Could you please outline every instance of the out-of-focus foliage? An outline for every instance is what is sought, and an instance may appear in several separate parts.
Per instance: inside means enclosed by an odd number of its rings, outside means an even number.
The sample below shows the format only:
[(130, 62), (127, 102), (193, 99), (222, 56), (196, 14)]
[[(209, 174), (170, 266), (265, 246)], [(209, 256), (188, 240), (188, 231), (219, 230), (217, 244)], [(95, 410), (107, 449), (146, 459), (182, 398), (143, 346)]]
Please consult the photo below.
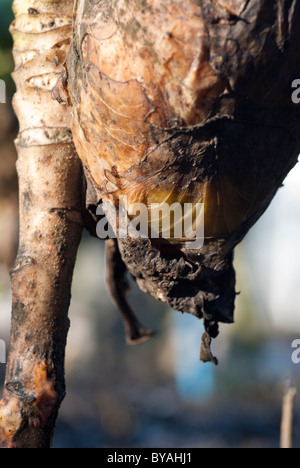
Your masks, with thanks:
[(10, 0), (1, 0), (0, 7), (0, 79), (2, 79), (6, 82), (8, 87), (8, 91), (10, 91), (12, 87), (12, 81), (10, 75), (11, 71), (13, 67), (13, 63), (11, 54), (12, 44), (12, 40), (9, 32), (8, 25), (12, 22), (13, 16)]
[(0, 7), (0, 42), (1, 46), (10, 46), (11, 42), (11, 40), (9, 32), (7, 26), (12, 20), (13, 19), (13, 15), (11, 5), (11, 0), (1, 0)]
[(16, 153), (14, 145), (14, 141), (17, 131), (17, 122), (12, 109), (11, 103), (13, 94), (15, 89), (11, 74), (14, 67), (12, 55), (12, 40), (9, 31), (9, 25), (13, 19), (13, 15), (11, 5), (11, 0), (0, 0), (0, 79), (5, 81), (6, 87), (6, 104), (0, 104), (0, 264), (4, 264), (7, 267), (11, 267), (13, 263), (15, 255), (17, 239), (17, 178), (15, 165), (16, 157)]

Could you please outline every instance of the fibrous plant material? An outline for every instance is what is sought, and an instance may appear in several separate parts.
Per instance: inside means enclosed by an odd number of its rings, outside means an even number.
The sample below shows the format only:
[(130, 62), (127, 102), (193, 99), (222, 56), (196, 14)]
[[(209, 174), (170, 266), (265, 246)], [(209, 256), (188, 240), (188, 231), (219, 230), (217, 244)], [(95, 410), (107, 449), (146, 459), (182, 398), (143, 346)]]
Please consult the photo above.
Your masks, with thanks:
[(123, 239), (116, 232), (122, 260), (142, 290), (171, 305), (174, 309), (204, 318), (206, 332), (202, 340), (201, 358), (205, 361), (215, 360), (210, 350), (211, 338), (218, 335), (218, 322), (232, 322), (236, 292), (232, 251), (267, 208), (288, 173), (296, 163), (300, 148), (300, 107), (292, 103), (292, 83), (300, 74), (300, 3), (294, 0), (134, 0), (102, 1), (76, 0), (73, 40), (65, 70), (54, 92), (57, 99), (69, 104), (72, 121), (72, 130), (76, 147), (96, 194), (94, 202), (106, 201), (106, 215), (112, 221), (109, 206), (119, 207), (120, 197), (126, 197), (129, 214), (134, 204), (189, 203), (204, 203), (205, 217), (205, 244), (198, 249), (187, 248), (187, 238), (164, 240), (127, 237)]
[(16, 18), (11, 27), (14, 43), (14, 55), (16, 68), (13, 76), (18, 90), (14, 99), (14, 108), (21, 124), (16, 144), (18, 152), (18, 168), (20, 196), (20, 238), (18, 255), (11, 276), (13, 297), (11, 339), (3, 399), (0, 403), (0, 446), (7, 448), (47, 448), (51, 444), (57, 413), (65, 393), (64, 372), (64, 358), (66, 339), (69, 326), (68, 312), (72, 274), (82, 230), (81, 165), (73, 145), (66, 109), (51, 98), (51, 91), (61, 72), (71, 38), (73, 0), (15, 0), (13, 5)]

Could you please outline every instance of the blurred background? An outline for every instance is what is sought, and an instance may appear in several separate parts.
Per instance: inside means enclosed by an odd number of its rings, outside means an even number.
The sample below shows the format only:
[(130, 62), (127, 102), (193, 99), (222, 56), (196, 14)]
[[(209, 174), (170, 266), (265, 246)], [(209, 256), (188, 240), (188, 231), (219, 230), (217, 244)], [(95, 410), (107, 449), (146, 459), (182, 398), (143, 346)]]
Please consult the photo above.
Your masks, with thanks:
[[(300, 265), (299, 258), (300, 220), (298, 215), (300, 206), (300, 168), (296, 167), (291, 173), (269, 209), (236, 251), (235, 265), (237, 271), (239, 295), (237, 299), (235, 325), (222, 325), (220, 337), (214, 342), (214, 352), (221, 362), (218, 368), (200, 362), (199, 357), (202, 323), (194, 318), (173, 311), (140, 292), (132, 281), (130, 301), (143, 323), (157, 331), (156, 339), (135, 349), (125, 346), (123, 329), (118, 313), (105, 289), (104, 278), (104, 242), (85, 235), (79, 252), (73, 286), (73, 298), (70, 311), (71, 327), (68, 343), (66, 364), (67, 396), (61, 408), (54, 444), (55, 448), (143, 447), (162, 448), (221, 447), (264, 448), (276, 448), (279, 444), (282, 395), (285, 382), (291, 379), (300, 390), (300, 365), (292, 364), (292, 341), (300, 338)], [(12, 19), (11, 0), (0, 0), (0, 78), (6, 82), (7, 104), (0, 104), (0, 338), (8, 343), (10, 322), (10, 300), (9, 271), (15, 255), (17, 240), (17, 181), (15, 169), (16, 155), (13, 142), (18, 127), (10, 105), (14, 89), (10, 75), (13, 65), (8, 27)], [(294, 447), (300, 448), (300, 394), (296, 400), (294, 428)], [(5, 365), (0, 364), (0, 398), (4, 379)]]

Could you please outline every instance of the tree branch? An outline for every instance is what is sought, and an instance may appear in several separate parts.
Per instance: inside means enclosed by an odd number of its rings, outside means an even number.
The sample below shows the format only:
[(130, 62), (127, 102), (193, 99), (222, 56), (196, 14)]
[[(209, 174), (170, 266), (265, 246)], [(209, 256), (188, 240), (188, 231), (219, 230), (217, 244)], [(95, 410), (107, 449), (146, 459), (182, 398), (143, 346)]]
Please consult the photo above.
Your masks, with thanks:
[(81, 204), (81, 166), (74, 149), (65, 106), (59, 104), (51, 98), (51, 91), (61, 71), (71, 41), (73, 0), (14, 0), (15, 19), (11, 27), (14, 43), (14, 54), (16, 69), (14, 74), (17, 90), (14, 100), (14, 107), (20, 122), (20, 130), (16, 143), (19, 158), (17, 164), (20, 192), (20, 236), (18, 256), (11, 274), (13, 301), (10, 351), (7, 369), (4, 395), (0, 405), (0, 441), (3, 448), (46, 448), (51, 445), (57, 413), (65, 394), (64, 369), (65, 346), (69, 324), (68, 313), (72, 275), (83, 226)]

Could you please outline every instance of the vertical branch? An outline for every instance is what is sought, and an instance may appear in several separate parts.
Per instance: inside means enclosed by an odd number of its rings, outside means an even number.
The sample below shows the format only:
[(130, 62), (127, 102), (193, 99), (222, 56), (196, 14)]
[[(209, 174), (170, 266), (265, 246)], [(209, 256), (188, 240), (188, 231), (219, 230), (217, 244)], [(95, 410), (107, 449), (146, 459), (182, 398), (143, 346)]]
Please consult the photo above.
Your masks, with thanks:
[(4, 394), (0, 407), (0, 441), (4, 448), (46, 448), (50, 446), (58, 410), (65, 393), (64, 370), (65, 345), (69, 326), (68, 311), (70, 300), (70, 291), (75, 259), (82, 232), (81, 193), (81, 167), (74, 149), (66, 109), (51, 98), (51, 91), (60, 73), (69, 47), (72, 29), (73, 0), (15, 0), (13, 4), (15, 16), (11, 29), (14, 41), (14, 55), (16, 68), (13, 76), (18, 89), (14, 99), (14, 107), (19, 119), (20, 129), (16, 144), (18, 152), (18, 170), (20, 193), (20, 239), (18, 255), (11, 276), (13, 300), (10, 352), (8, 361)]
[(288, 384), (284, 391), (282, 411), (281, 432), (281, 436), (280, 447), (284, 449), (291, 449), (293, 440), (293, 422), (294, 404), (294, 400), (296, 396), (297, 392), (296, 388), (289, 383)]

